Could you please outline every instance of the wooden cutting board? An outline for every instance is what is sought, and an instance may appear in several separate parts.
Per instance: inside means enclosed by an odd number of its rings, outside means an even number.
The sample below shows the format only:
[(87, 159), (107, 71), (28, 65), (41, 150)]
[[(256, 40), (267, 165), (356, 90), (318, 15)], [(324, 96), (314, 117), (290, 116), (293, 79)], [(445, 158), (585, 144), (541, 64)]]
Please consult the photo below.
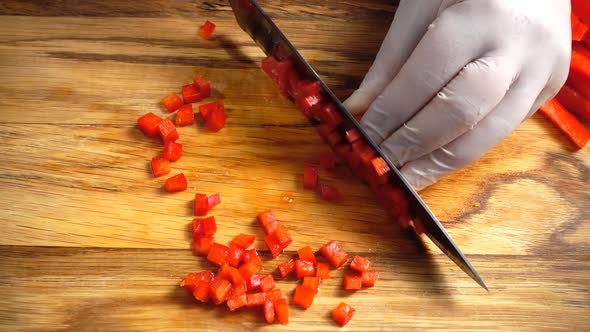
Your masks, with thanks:
[[(417, 329), (526, 330), (586, 330), (590, 306), (590, 149), (577, 151), (543, 118), (537, 114), (479, 161), (421, 193), (488, 284), (489, 293), (480, 288), (426, 239), (412, 237), (390, 221), (368, 190), (344, 168), (321, 173), (321, 180), (339, 187), (345, 198), (340, 204), (324, 203), (312, 192), (302, 190), (302, 171), (304, 163), (318, 163), (318, 153), (327, 149), (291, 103), (285, 100), (257, 66), (264, 55), (237, 26), (226, 1), (133, 1), (91, 2), (70, 0), (57, 2), (4, 0), (0, 5), (0, 188), (0, 330), (78, 330), (204, 330), (243, 331), (249, 329), (327, 331), (341, 330), (329, 319), (330, 310), (343, 300), (358, 310), (346, 331)], [(264, 260), (264, 273), (273, 273), (275, 266), (305, 244), (317, 249), (329, 239), (338, 240), (349, 253), (369, 257), (382, 275), (374, 288), (351, 293), (341, 290), (343, 269), (331, 273), (308, 311), (291, 307), (289, 326), (267, 326), (258, 310), (242, 310), (231, 314), (226, 308), (199, 305), (177, 285), (185, 273), (211, 268), (203, 258), (191, 256), (188, 225), (192, 219), (191, 201), (195, 192), (221, 193), (222, 203), (212, 211), (218, 222), (217, 242), (227, 242), (239, 232), (255, 234)], [(367, 71), (391, 22), (395, 8), (389, 1), (297, 1), (261, 1), (281, 28), (342, 99), (348, 96)], [(209, 77), (214, 88), (212, 99), (223, 99), (230, 117), (226, 128), (215, 134), (198, 125), (179, 129), (185, 156), (173, 165), (173, 174), (184, 172), (190, 181), (188, 191), (167, 195), (160, 190), (164, 178), (151, 178), (148, 161), (162, 150), (160, 144), (143, 137), (134, 124), (138, 116), (150, 111), (164, 116), (158, 100), (187, 83), (197, 74)], [(295, 238), (288, 251), (276, 260), (270, 260), (254, 218), (257, 213), (271, 207)], [(216, 40), (206, 42), (197, 37), (198, 28), (206, 18), (217, 23)], [(279, 280), (278, 285), (288, 296), (297, 283)], [(293, 203), (282, 202), (282, 196), (292, 197)]]

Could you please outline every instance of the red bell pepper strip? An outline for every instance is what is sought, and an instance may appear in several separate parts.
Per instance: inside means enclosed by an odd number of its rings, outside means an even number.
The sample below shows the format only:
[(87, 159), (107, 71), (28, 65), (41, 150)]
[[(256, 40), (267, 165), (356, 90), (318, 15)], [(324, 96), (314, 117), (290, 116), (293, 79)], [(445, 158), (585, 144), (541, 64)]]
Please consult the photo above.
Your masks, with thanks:
[(169, 141), (171, 142), (166, 142), (164, 146), (164, 151), (162, 156), (166, 159), (170, 161), (176, 161), (181, 158), (182, 154), (182, 145), (173, 141)]
[(278, 225), (278, 221), (272, 210), (267, 210), (257, 215), (257, 219), (263, 229), (264, 233), (268, 235), (268, 234), (273, 233), (276, 229)]
[(232, 243), (230, 243), (227, 261), (230, 266), (235, 267), (239, 267), (239, 265), (241, 261), (244, 254), (244, 249)]
[(552, 122), (579, 148), (583, 148), (590, 139), (590, 132), (572, 115), (555, 99), (551, 99), (551, 100), (542, 105), (539, 111), (547, 117)]
[(159, 132), (159, 124), (162, 119), (158, 116), (151, 112), (149, 112), (138, 118), (137, 122), (138, 126), (142, 132), (145, 136), (152, 137), (156, 136)]
[(184, 126), (191, 125), (195, 123), (194, 111), (191, 103), (186, 105), (184, 105), (179, 108), (175, 118), (175, 124), (178, 126)]
[(198, 86), (194, 84), (188, 84), (181, 87), (183, 99), (184, 104), (187, 104), (201, 101), (203, 99), (202, 97)]
[(164, 190), (169, 193), (183, 191), (187, 189), (187, 182), (186, 178), (183, 173), (181, 173), (167, 179), (165, 182), (164, 186)]
[(298, 279), (302, 279), (304, 277), (310, 277), (315, 275), (315, 270), (314, 263), (310, 261), (299, 260), (295, 260), (295, 266), (296, 276)]
[(166, 159), (162, 157), (158, 156), (151, 159), (151, 166), (152, 172), (154, 177), (159, 177), (168, 174), (170, 171), (170, 162)]
[(354, 270), (356, 270), (360, 272), (365, 272), (369, 270), (371, 266), (372, 262), (366, 258), (359, 256), (354, 256), (350, 263), (350, 268)]
[(247, 306), (250, 307), (258, 306), (262, 306), (266, 300), (265, 295), (266, 297), (266, 292), (259, 292), (257, 293), (253, 293), (247, 294)]
[(276, 317), (281, 325), (287, 325), (289, 322), (289, 314), (288, 305), (286, 301), (287, 300), (282, 299), (281, 300), (275, 301), (273, 302), (275, 309), (275, 313)]
[(377, 271), (366, 271), (361, 274), (362, 283), (362, 287), (373, 287), (375, 284), (379, 276), (379, 272)]
[(269, 274), (262, 278), (260, 282), (260, 287), (262, 291), (267, 292), (271, 290), (275, 287), (275, 282), (272, 276), (272, 275)]
[(322, 199), (328, 201), (337, 201), (341, 199), (341, 195), (338, 189), (330, 185), (326, 184), (321, 184), (317, 187), (317, 191)]
[(214, 216), (212, 216), (205, 218), (194, 218), (192, 222), (192, 230), (193, 238), (204, 237), (210, 237), (214, 235), (217, 231), (217, 227), (216, 222)]
[(208, 197), (208, 208), (209, 210), (214, 207), (220, 204), (221, 203), (220, 194), (218, 193), (216, 193)]
[(215, 277), (210, 283), (210, 287), (211, 297), (215, 304), (220, 304), (226, 301), (231, 290), (231, 283), (227, 280), (223, 278)]
[(314, 190), (317, 186), (319, 181), (318, 168), (310, 165), (305, 165), (304, 167), (303, 182), (304, 188), (307, 189)]
[(200, 37), (206, 40), (208, 40), (212, 39), (212, 36), (216, 27), (216, 25), (208, 20), (206, 20), (204, 24), (200, 27), (199, 33), (198, 33)]
[(315, 277), (307, 276), (303, 278), (303, 280), (302, 285), (309, 288), (314, 290), (317, 293), (319, 291), (320, 281), (321, 280), (319, 277)]
[(209, 261), (215, 264), (220, 266), (227, 262), (227, 258), (229, 253), (229, 249), (227, 246), (217, 243), (213, 243), (210, 248), (207, 258)]
[(166, 118), (161, 121), (158, 126), (159, 128), (160, 137), (161, 137), (164, 143), (177, 140), (179, 137), (178, 133), (174, 124), (170, 119)]
[(244, 292), (243, 294), (236, 295), (232, 297), (230, 297), (227, 301), (227, 305), (230, 311), (234, 311), (246, 305), (247, 303), (247, 296)]
[(585, 79), (586, 84), (590, 84), (590, 50), (585, 49), (583, 46), (577, 43), (573, 43), (572, 50), (570, 66), (570, 71), (575, 74), (579, 75)]
[(572, 32), (571, 37), (572, 41), (583, 41), (588, 36), (589, 26), (584, 23), (585, 22), (580, 21), (579, 17), (573, 12), (571, 14), (571, 26)]
[(314, 253), (310, 246), (305, 246), (298, 250), (297, 251), (300, 260), (305, 261), (309, 261), (313, 263), (315, 265), (317, 261)]
[(193, 80), (194, 84), (199, 88), (200, 96), (202, 99), (210, 97), (211, 93), (211, 87), (210, 82), (206, 77), (202, 76), (197, 76), (193, 78)]
[(304, 309), (309, 308), (313, 302), (314, 296), (315, 298), (316, 291), (307, 287), (302, 285), (297, 285), (292, 300), (292, 304), (297, 305)]
[(334, 268), (338, 268), (346, 263), (347, 259), (348, 259), (348, 255), (335, 241), (331, 240), (320, 248), (319, 252), (327, 259)]
[(224, 110), (224, 104), (222, 100), (218, 100), (212, 102), (200, 105), (199, 106), (199, 114), (200, 112), (202, 118), (205, 119), (207, 118), (208, 114), (210, 114), (213, 110), (218, 109)]
[(564, 85), (559, 92), (556, 97), (559, 102), (567, 109), (583, 121), (590, 121), (590, 98), (586, 97), (573, 88), (567, 85)]
[(231, 244), (243, 249), (246, 249), (253, 244), (255, 240), (255, 236), (253, 235), (249, 235), (241, 233), (235, 237), (231, 240)]
[(589, 24), (590, 24), (590, 2), (586, 0), (571, 0), (571, 6), (572, 10), (584, 23)]
[[(329, 152), (321, 152), (319, 158), (319, 163), (321, 167), (327, 170), (333, 169), (336, 165), (337, 162), (335, 153)], [(348, 147), (349, 146), (343, 144), (338, 146), (342, 149), (347, 149)]]
[(566, 83), (566, 85), (570, 86), (579, 92), (584, 96), (587, 98), (590, 98), (590, 85), (588, 80), (583, 76), (578, 73), (574, 72), (570, 68), (568, 76)]
[(329, 272), (330, 274), (329, 265), (327, 264), (322, 262), (318, 262), (316, 266), (316, 277), (320, 278), (321, 279), (325, 279), (329, 278)]
[(347, 274), (344, 278), (344, 290), (360, 290), (362, 287), (362, 276), (360, 275)]
[(210, 130), (214, 132), (217, 132), (224, 128), (227, 120), (227, 116), (223, 109), (218, 108), (211, 110), (212, 111), (207, 114), (207, 116), (205, 120), (205, 126)]
[(352, 318), (356, 310), (349, 305), (343, 302), (338, 305), (332, 312), (332, 318), (338, 325), (342, 327), (346, 325)]
[(183, 104), (181, 98), (175, 93), (170, 93), (170, 94), (161, 99), (161, 104), (165, 107), (167, 111), (171, 113), (179, 109), (182, 105)]
[(288, 260), (280, 264), (279, 264), (277, 268), (281, 277), (282, 278), (286, 278), (294, 269), (294, 259), (288, 259)]
[(271, 324), (273, 323), (275, 319), (275, 315), (274, 306), (272, 301), (265, 301), (264, 306), (264, 316), (267, 323)]
[(191, 247), (193, 254), (196, 255), (207, 256), (209, 252), (211, 246), (214, 242), (214, 237), (197, 237), (199, 238), (194, 238)]

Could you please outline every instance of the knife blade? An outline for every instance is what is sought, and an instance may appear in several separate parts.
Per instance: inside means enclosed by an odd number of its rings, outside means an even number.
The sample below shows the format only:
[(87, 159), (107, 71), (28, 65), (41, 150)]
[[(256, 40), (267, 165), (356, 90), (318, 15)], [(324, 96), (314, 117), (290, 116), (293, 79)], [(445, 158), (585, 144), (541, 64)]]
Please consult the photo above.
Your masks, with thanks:
[(344, 119), (342, 126), (348, 129), (356, 128), (377, 153), (386, 161), (391, 171), (390, 180), (392, 184), (402, 189), (408, 197), (411, 217), (420, 220), (424, 226), (426, 234), (437, 247), (468, 275), (482, 287), (489, 290), (483, 280), (447, 232), (440, 222), (413, 188), (404, 178), (391, 161), (369, 137), (359, 124), (338, 99), (334, 94), (270, 18), (261, 8), (255, 0), (230, 0), (231, 7), (239, 25), (259, 46), (267, 56), (273, 56), (278, 60), (290, 59), (299, 75), (309, 80), (319, 81), (322, 89), (322, 95), (335, 104), (337, 110)]

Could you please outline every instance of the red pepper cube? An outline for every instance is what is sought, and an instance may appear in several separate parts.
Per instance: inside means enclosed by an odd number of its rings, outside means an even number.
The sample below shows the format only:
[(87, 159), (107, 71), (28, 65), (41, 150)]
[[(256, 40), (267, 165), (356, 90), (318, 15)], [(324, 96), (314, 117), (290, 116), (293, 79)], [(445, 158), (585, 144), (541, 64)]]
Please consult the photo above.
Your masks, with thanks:
[(170, 94), (164, 97), (161, 101), (162, 105), (166, 108), (167, 111), (171, 113), (179, 109), (182, 105), (183, 104), (181, 98), (175, 93), (170, 93)]
[(240, 273), (235, 267), (231, 267), (228, 263), (224, 263), (220, 268), (217, 275), (222, 278), (224, 278), (228, 280), (232, 283), (233, 286), (239, 286), (244, 280), (243, 276)]
[(318, 81), (311, 81), (303, 80), (298, 82), (298, 89), (300, 94), (304, 96), (315, 95), (320, 95), (321, 93), (321, 83)]
[(359, 256), (354, 256), (350, 263), (350, 268), (356, 270), (360, 272), (364, 272), (369, 270), (371, 266), (371, 261), (366, 258)]
[(355, 128), (348, 130), (345, 134), (346, 138), (349, 143), (352, 143), (360, 139), (361, 138), (361, 134), (360, 133), (356, 128)]
[(208, 197), (208, 209), (210, 209), (221, 203), (220, 195), (219, 192)]
[(247, 290), (250, 291), (250, 290), (254, 290), (260, 288), (261, 280), (261, 279), (260, 275), (252, 275), (250, 278), (246, 279)]
[(271, 254), (272, 258), (274, 258), (278, 256), (283, 250), (275, 232), (265, 236), (265, 243), (267, 247)]
[(178, 126), (185, 126), (194, 124), (195, 122), (194, 112), (192, 104), (188, 104), (180, 107), (176, 115), (175, 120), (175, 124)]
[(361, 275), (357, 275), (347, 274), (344, 278), (344, 289), (347, 290), (360, 290), (362, 287), (362, 277)]
[(230, 298), (236, 296), (244, 294), (246, 294), (248, 290), (246, 281), (243, 279), (242, 278), (242, 282), (237, 285), (235, 285), (233, 286), (229, 296)]
[(178, 139), (179, 137), (178, 133), (174, 124), (170, 119), (167, 118), (162, 120), (159, 124), (159, 130), (160, 136), (162, 139), (164, 143), (174, 141)]
[(200, 28), (199, 33), (198, 33), (200, 37), (206, 40), (210, 40), (211, 39), (216, 26), (216, 25), (208, 20), (206, 20), (202, 26)]
[(274, 306), (272, 301), (265, 301), (264, 306), (264, 315), (265, 319), (268, 324), (272, 324), (274, 322), (275, 316)]
[(253, 244), (255, 240), (255, 236), (253, 235), (249, 235), (241, 233), (235, 237), (231, 240), (231, 244), (232, 244), (239, 247), (243, 249), (247, 248)]
[(276, 73), (277, 78), (276, 82), (282, 95), (286, 97), (290, 97), (289, 90), (289, 73), (293, 71), (293, 63), (289, 60), (285, 60), (278, 63), (274, 69)]
[[(319, 163), (322, 168), (329, 170), (329, 169), (333, 169), (336, 165), (336, 157), (334, 153), (330, 152), (321, 152), (319, 158)], [(340, 145), (342, 146), (347, 147), (346, 145)]]
[(206, 218), (194, 218), (192, 222), (192, 226), (193, 238), (204, 237), (211, 237), (216, 233), (217, 229), (216, 221), (214, 215)]
[(181, 173), (167, 179), (165, 182), (164, 186), (164, 190), (169, 193), (183, 191), (187, 189), (187, 182), (186, 178), (183, 173)]
[[(344, 159), (346, 159), (344, 158), (352, 152), (351, 147), (349, 144), (341, 143), (343, 144), (338, 144), (333, 147), (332, 148), (335, 153), (339, 158)], [(334, 157), (334, 162), (336, 165), (336, 157)], [(321, 164), (321, 154), (320, 156), (320, 166)]]
[(330, 201), (338, 201), (342, 198), (340, 193), (338, 189), (333, 186), (326, 184), (321, 184), (317, 187), (317, 191), (320, 196), (323, 200)]
[(335, 146), (342, 141), (342, 135), (337, 131), (333, 131), (333, 132), (326, 136), (324, 139), (327, 144), (332, 147)]
[(335, 127), (339, 125), (343, 122), (343, 119), (336, 109), (336, 107), (333, 103), (329, 103), (322, 106), (320, 111), (321, 117), (323, 123), (331, 125)]
[(262, 267), (262, 261), (259, 256), (256, 250), (254, 249), (249, 249), (251, 250), (246, 250), (243, 255), (242, 258), (243, 263), (251, 263), (257, 266)]
[[(360, 154), (356, 152), (352, 151), (351, 152), (344, 156), (344, 158), (347, 164), (351, 169), (355, 170), (360, 167), (361, 161)], [(357, 175), (362, 181), (364, 179)]]
[(225, 126), (227, 118), (227, 116), (223, 109), (214, 109), (209, 114), (208, 112), (207, 117), (205, 121), (205, 126), (210, 130), (214, 132), (217, 132), (221, 130)]
[(268, 210), (266, 211), (261, 213), (257, 215), (257, 219), (264, 231), (267, 235), (274, 232), (276, 229), (279, 223), (276, 217), (272, 211), (273, 210)]
[(201, 115), (202, 119), (207, 119), (208, 115), (214, 110), (219, 109), (224, 110), (224, 104), (222, 100), (218, 100), (209, 103), (203, 104), (199, 106), (199, 112)]
[(211, 294), (210, 289), (210, 282), (202, 281), (201, 280), (193, 290), (193, 297), (199, 301), (204, 303), (209, 302)]
[(274, 81), (277, 79), (277, 74), (275, 70), (279, 62), (272, 56), (271, 56), (264, 58), (261, 62), (261, 67), (262, 69), (269, 78)]
[(281, 299), (282, 298), (282, 294), (281, 290), (277, 288), (273, 288), (273, 289), (266, 292), (266, 296), (265, 297), (267, 301), (270, 301), (275, 302)]
[(279, 264), (277, 268), (281, 277), (281, 278), (285, 278), (294, 270), (295, 264), (294, 266), (295, 262), (294, 259), (288, 259), (288, 260), (280, 264)]
[(226, 301), (230, 292), (232, 287), (230, 282), (223, 278), (215, 277), (210, 283), (210, 287), (211, 297), (215, 304), (220, 304)]
[(303, 278), (303, 281), (302, 285), (311, 289), (315, 290), (316, 294), (318, 292), (320, 283), (320, 278), (316, 277), (307, 276)]
[(173, 141), (170, 141), (165, 143), (163, 155), (162, 156), (166, 159), (170, 161), (176, 161), (181, 158), (182, 154), (182, 145)]
[(316, 277), (323, 279), (325, 279), (329, 278), (330, 269), (328, 264), (322, 262), (318, 262), (316, 266)]
[(309, 118), (319, 109), (321, 108), (322, 98), (318, 93), (313, 95), (301, 96), (297, 99), (297, 105), (303, 115)]
[(170, 162), (162, 157), (159, 156), (157, 157), (152, 158), (151, 162), (151, 166), (152, 172), (154, 177), (159, 177), (168, 174), (170, 171)]
[(197, 286), (198, 282), (205, 281), (205, 282), (209, 282), (213, 277), (213, 272), (209, 270), (208, 270), (197, 273), (188, 273), (181, 281), (180, 286), (182, 287), (186, 287), (190, 289), (194, 289)]
[(193, 80), (194, 84), (198, 87), (200, 92), (200, 96), (202, 99), (210, 97), (211, 93), (211, 88), (209, 80), (206, 77), (202, 76), (197, 76), (193, 78)]
[(248, 307), (261, 306), (263, 305), (266, 299), (265, 298), (266, 294), (263, 292), (259, 292), (257, 293), (253, 293), (247, 294), (247, 305)]
[(149, 112), (138, 118), (137, 122), (138, 126), (144, 135), (150, 137), (156, 136), (159, 132), (159, 124), (162, 119), (158, 116), (151, 112)]
[(318, 125), (316, 128), (317, 131), (319, 136), (325, 139), (328, 136), (333, 132), (335, 131), (337, 127), (331, 124), (328, 124), (325, 123)]
[(295, 100), (300, 96), (299, 90), (298, 89), (299, 77), (298, 73), (294, 70), (292, 70), (288, 72), (287, 77), (287, 92), (290, 97)]
[(244, 253), (244, 250), (238, 246), (237, 246), (232, 243), (231, 243), (229, 247), (228, 259), (227, 260), (229, 265), (233, 267), (238, 267)]
[(227, 305), (230, 311), (234, 311), (246, 305), (247, 303), (247, 295), (244, 293), (229, 298), (227, 301)]
[(227, 262), (227, 258), (229, 253), (229, 249), (227, 246), (217, 243), (213, 243), (210, 248), (207, 258), (209, 261), (219, 266), (220, 266)]
[(366, 271), (361, 274), (362, 283), (362, 287), (373, 287), (375, 284), (379, 276), (379, 272), (377, 271)]
[(313, 190), (317, 187), (319, 180), (318, 171), (317, 167), (316, 167), (309, 165), (305, 165), (304, 167), (303, 182), (304, 188), (307, 189)]
[(294, 266), (295, 265), (296, 276), (298, 279), (302, 279), (303, 277), (310, 276), (314, 276), (315, 274), (315, 270), (314, 263), (309, 261), (299, 260), (295, 260)]
[(276, 317), (281, 325), (287, 325), (289, 322), (289, 314), (288, 305), (286, 301), (276, 301), (272, 304), (274, 304)]
[(209, 208), (207, 195), (196, 193), (194, 199), (194, 215), (197, 216), (205, 216), (207, 213)]
[(378, 157), (371, 160), (372, 165), (375, 172), (378, 176), (383, 176), (388, 173), (391, 169), (390, 168), (384, 159), (380, 157)]
[(260, 283), (260, 287), (262, 291), (267, 292), (274, 288), (275, 286), (275, 282), (272, 276), (272, 275), (269, 274), (262, 278)]
[(196, 255), (207, 256), (211, 247), (211, 246), (214, 242), (214, 237), (197, 237), (199, 238), (194, 238), (191, 247), (193, 254)]
[(314, 265), (317, 261), (314, 253), (310, 246), (305, 246), (298, 250), (297, 251), (300, 260), (305, 261), (311, 261)]
[(287, 227), (281, 224), (279, 224), (276, 229), (274, 233), (275, 233), (279, 243), (283, 249), (290, 245), (292, 241), (292, 239), (289, 234), (288, 231)]
[(348, 254), (343, 251), (343, 250), (335, 241), (331, 240), (320, 248), (319, 252), (327, 259), (334, 268), (338, 268), (346, 263), (348, 258)]
[(255, 275), (261, 270), (261, 266), (256, 264), (252, 262), (249, 262), (242, 264), (238, 269), (240, 273), (247, 282), (248, 284), (248, 281), (252, 282), (251, 278)]
[(315, 290), (309, 288), (302, 285), (297, 285), (292, 300), (292, 304), (297, 305), (304, 309), (306, 309), (310, 307), (316, 294)]
[(332, 312), (332, 318), (338, 325), (342, 327), (346, 325), (351, 319), (355, 313), (355, 309), (345, 303), (340, 303)]
[(182, 86), (182, 92), (183, 100), (184, 104), (187, 104), (201, 101), (203, 99), (201, 96), (200, 92), (199, 87), (194, 84), (188, 84)]

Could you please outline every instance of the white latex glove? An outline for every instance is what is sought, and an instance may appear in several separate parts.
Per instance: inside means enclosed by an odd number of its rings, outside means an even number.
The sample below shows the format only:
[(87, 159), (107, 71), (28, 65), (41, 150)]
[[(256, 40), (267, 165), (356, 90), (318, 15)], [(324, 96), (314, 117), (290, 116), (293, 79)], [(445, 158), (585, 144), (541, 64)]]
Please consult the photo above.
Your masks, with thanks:
[(402, 175), (418, 190), (434, 183), (444, 176), (477, 160), (510, 133), (523, 121), (530, 116), (547, 100), (555, 95), (567, 78), (571, 49), (570, 0), (402, 0), (389, 31), (373, 64), (359, 88), (344, 103), (352, 113), (367, 112), (360, 121), (371, 137), (393, 161), (400, 165)]

